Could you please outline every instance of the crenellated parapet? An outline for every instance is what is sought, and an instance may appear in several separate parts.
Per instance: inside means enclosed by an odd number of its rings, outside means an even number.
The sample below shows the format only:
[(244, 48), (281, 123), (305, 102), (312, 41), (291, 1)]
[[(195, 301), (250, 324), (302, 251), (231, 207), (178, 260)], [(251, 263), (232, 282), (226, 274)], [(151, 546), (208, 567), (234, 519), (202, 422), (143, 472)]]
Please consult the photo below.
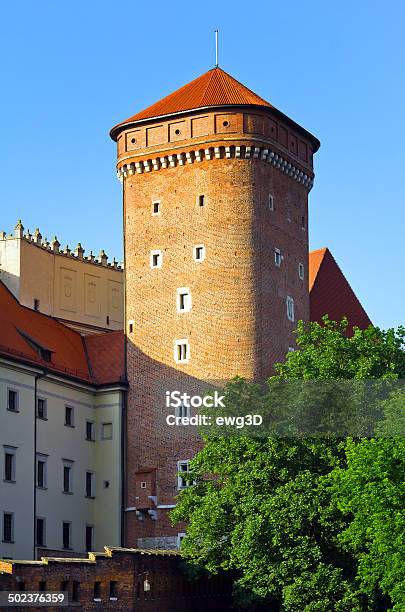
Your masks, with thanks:
[(110, 263), (103, 248), (96, 257), (91, 250), (88, 256), (84, 256), (85, 250), (79, 242), (73, 250), (67, 245), (61, 249), (61, 244), (55, 235), (51, 241), (41, 235), (39, 228), (36, 228), (32, 235), (29, 229), (25, 230), (20, 218), (14, 229), (13, 233), (8, 234), (4, 231), (0, 232), (0, 241), (6, 241), (18, 239), (22, 240), (28, 243), (52, 254), (67, 258), (85, 262), (95, 265), (115, 269), (113, 270), (123, 271), (123, 263), (117, 261), (114, 257)]

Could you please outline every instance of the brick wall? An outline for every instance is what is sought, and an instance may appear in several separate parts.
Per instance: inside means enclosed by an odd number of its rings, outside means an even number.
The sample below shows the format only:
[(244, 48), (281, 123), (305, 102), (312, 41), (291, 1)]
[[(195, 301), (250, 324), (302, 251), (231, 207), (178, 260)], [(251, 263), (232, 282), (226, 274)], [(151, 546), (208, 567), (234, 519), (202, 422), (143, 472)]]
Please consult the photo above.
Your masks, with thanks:
[[(138, 149), (125, 149), (125, 134), (119, 140), (119, 163), (150, 158), (145, 171), (128, 174), (124, 180), (124, 212), (126, 299), (126, 321), (133, 321), (133, 331), (127, 335), (128, 407), (126, 544), (137, 547), (145, 541), (152, 545), (152, 538), (162, 546), (162, 537), (167, 537), (167, 547), (172, 547), (173, 539), (185, 526), (171, 527), (167, 509), (176, 502), (178, 461), (191, 459), (202, 445), (193, 428), (169, 428), (164, 420), (170, 411), (165, 406), (166, 390), (177, 390), (204, 395), (209, 386), (224, 384), (237, 375), (261, 381), (273, 372), (273, 363), (283, 359), (289, 348), (294, 346), (294, 330), (298, 319), (309, 320), (308, 275), (308, 188), (264, 160), (238, 157), (226, 154), (226, 148), (264, 146), (277, 136), (281, 153), (311, 174), (312, 156), (300, 154), (296, 135), (279, 125), (271, 136), (271, 120), (262, 113), (253, 116), (234, 113), (224, 115), (213, 112), (206, 115), (206, 130), (214, 135), (192, 139), (188, 117), (180, 131), (180, 146), (170, 131), (160, 130), (150, 139), (137, 137)], [(161, 154), (167, 159), (176, 152), (189, 150), (197, 143), (213, 153), (187, 164), (185, 152), (179, 164), (152, 170), (153, 159)], [(173, 354), (175, 339), (188, 339), (190, 346), (190, 361), (185, 364), (176, 364)], [(178, 313), (176, 307), (176, 289), (186, 287), (191, 290), (192, 310), (186, 313)], [(294, 298), (295, 322), (289, 321), (286, 314), (286, 295)], [(192, 257), (195, 245), (205, 245), (205, 260), (198, 264)], [(161, 251), (162, 266), (151, 270), (150, 252)], [(281, 249), (281, 267), (274, 266), (274, 250)], [(164, 139), (167, 132), (171, 144), (162, 149), (155, 138)], [(304, 264), (304, 281), (298, 277), (298, 263)], [(153, 215), (153, 201), (160, 201), (159, 214)], [(274, 197), (274, 210), (269, 210), (269, 193)], [(204, 195), (204, 207), (198, 204), (198, 195)], [(261, 131), (260, 137), (250, 135)], [(307, 141), (305, 151), (311, 150)], [(141, 491), (140, 482), (146, 483)]]
[[(0, 590), (17, 590), (34, 591), (40, 589), (40, 582), (46, 591), (57, 591), (66, 590), (69, 594), (69, 606), (63, 610), (91, 610), (102, 609), (122, 611), (153, 612), (187, 612), (192, 609), (198, 611), (227, 611), (230, 600), (231, 582), (222, 577), (204, 576), (196, 580), (187, 577), (187, 570), (179, 554), (173, 552), (141, 551), (122, 549), (105, 548), (106, 552), (90, 554), (88, 559), (69, 559), (43, 558), (42, 562), (0, 561)], [(99, 582), (99, 601), (95, 601), (94, 583)], [(114, 597), (110, 597), (111, 582), (115, 583)], [(150, 591), (144, 590), (145, 579), (150, 584)], [(29, 609), (51, 610), (60, 608), (34, 608)]]

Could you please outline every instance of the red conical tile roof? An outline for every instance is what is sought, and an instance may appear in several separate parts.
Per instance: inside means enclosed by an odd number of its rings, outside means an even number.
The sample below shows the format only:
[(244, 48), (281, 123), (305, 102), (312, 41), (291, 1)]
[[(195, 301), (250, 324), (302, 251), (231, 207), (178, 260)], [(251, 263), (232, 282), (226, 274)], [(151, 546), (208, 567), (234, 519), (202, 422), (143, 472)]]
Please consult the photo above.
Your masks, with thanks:
[(312, 141), (314, 152), (321, 146), (318, 139), (265, 100), (220, 68), (216, 67), (212, 69), (150, 106), (113, 127), (109, 134), (115, 141), (121, 129), (130, 124), (159, 117), (163, 117), (183, 112), (212, 107), (237, 106), (258, 106), (269, 109), (277, 116), (291, 125)]
[(220, 68), (216, 67), (212, 69), (150, 106), (117, 125), (112, 131), (124, 124), (137, 121), (205, 107), (229, 105), (256, 105), (273, 108), (271, 104), (256, 94)]

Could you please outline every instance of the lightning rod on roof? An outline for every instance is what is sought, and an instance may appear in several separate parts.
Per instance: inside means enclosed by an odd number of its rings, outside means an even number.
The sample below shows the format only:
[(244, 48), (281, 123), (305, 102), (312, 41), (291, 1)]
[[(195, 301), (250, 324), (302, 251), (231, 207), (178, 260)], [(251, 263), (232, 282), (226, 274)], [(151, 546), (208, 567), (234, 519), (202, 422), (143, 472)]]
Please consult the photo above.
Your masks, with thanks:
[(218, 31), (217, 29), (213, 32), (215, 32), (215, 67), (218, 67)]

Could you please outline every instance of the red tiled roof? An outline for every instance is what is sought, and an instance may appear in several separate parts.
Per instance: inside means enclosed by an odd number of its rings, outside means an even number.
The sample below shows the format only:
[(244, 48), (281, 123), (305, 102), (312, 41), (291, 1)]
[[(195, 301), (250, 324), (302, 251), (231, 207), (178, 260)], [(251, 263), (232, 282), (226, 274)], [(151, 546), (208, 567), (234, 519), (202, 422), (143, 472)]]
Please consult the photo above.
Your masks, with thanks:
[(189, 110), (213, 106), (234, 105), (258, 105), (273, 108), (268, 102), (253, 92), (220, 68), (213, 68), (207, 72), (150, 106), (134, 115), (111, 130), (127, 123), (171, 114)]
[(122, 379), (124, 372), (124, 356), (125, 352), (124, 343), (124, 335), (122, 331), (109, 332), (109, 333), (89, 335), (84, 338), (91, 369), (93, 375), (100, 384), (104, 384), (116, 382)]
[[(32, 310), (19, 304), (15, 298), (0, 280), (0, 355), (13, 357), (49, 370), (85, 381), (95, 385), (117, 382), (124, 379), (123, 356), (123, 332), (104, 334), (100, 346), (106, 349), (101, 351), (106, 363), (102, 368), (99, 363), (100, 357), (94, 355), (93, 347), (96, 343), (95, 339), (90, 349), (90, 362), (87, 355), (87, 340), (77, 332), (49, 316)], [(40, 348), (51, 353), (51, 362), (41, 356)], [(122, 358), (117, 358), (117, 348), (120, 341), (122, 346)], [(111, 335), (112, 350), (107, 350), (108, 339)], [(122, 339), (116, 337), (121, 333)], [(94, 365), (91, 360), (95, 360)]]
[(350, 327), (356, 326), (363, 329), (372, 323), (369, 318), (328, 248), (322, 248), (309, 253), (309, 280), (310, 302), (310, 320), (322, 322), (322, 316), (327, 314), (331, 320), (340, 321), (344, 316), (348, 319)]

